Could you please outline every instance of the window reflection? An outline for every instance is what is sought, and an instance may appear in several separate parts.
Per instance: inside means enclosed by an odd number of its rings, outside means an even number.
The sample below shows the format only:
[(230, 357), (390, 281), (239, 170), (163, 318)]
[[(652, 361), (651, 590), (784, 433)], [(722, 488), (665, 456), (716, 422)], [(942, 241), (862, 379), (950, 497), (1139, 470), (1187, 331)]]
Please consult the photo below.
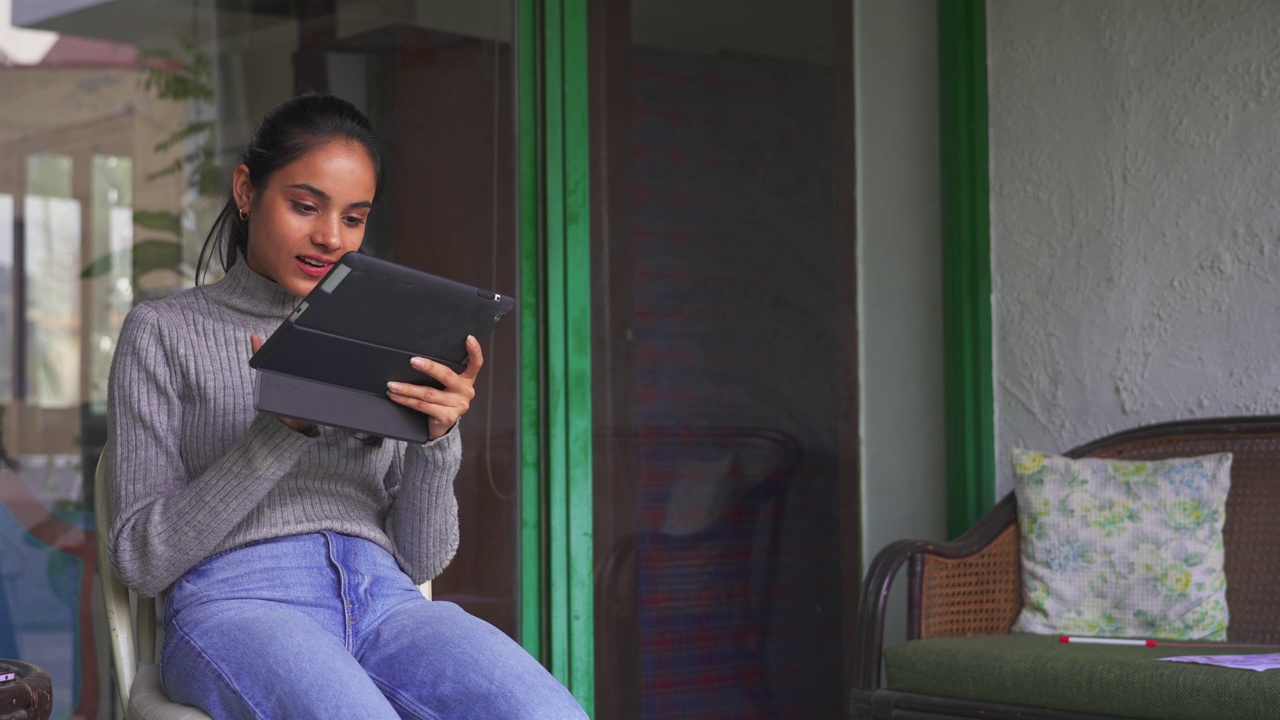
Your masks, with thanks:
[(104, 409), (106, 378), (121, 320), (138, 295), (138, 276), (147, 281), (143, 289), (167, 293), (184, 283), (183, 273), (173, 270), (136, 275), (140, 261), (162, 257), (172, 269), (181, 253), (139, 253), (135, 243), (161, 238), (176, 249), (178, 237), (135, 225), (134, 206), (177, 215), (183, 203), (183, 175), (155, 180), (151, 175), (185, 151), (185, 140), (168, 149), (159, 147), (170, 134), (182, 128), (186, 106), (165, 100), (140, 82), (140, 52), (134, 44), (70, 33), (36, 33), (8, 28), (9, 12), (0, 12), (0, 49), (8, 60), (0, 74), (0, 242), (0, 488), (0, 655), (28, 660), (47, 669), (54, 683), (53, 718), (108, 716), (111, 697), (100, 682), (110, 668), (100, 662), (93, 620), (96, 579), (96, 548), (86, 484), (105, 438)]
[(851, 136), (850, 98), (835, 94), (852, 72), (851, 21), (840, 4), (816, 0), (679, 3), (668, 0), (599, 0), (588, 2), (592, 146), (593, 302), (594, 541), (599, 567), (596, 607), (597, 717), (610, 720), (727, 717), (836, 717), (846, 700), (841, 684), (845, 616), (857, 566), (841, 554), (861, 532), (839, 508), (856, 488), (856, 467), (841, 451), (857, 444), (846, 399), (858, 365), (847, 339), (856, 319), (848, 282), (854, 239), (842, 189), (852, 187)]
[(105, 403), (107, 378), (119, 328), (132, 304), (133, 288), (131, 273), (133, 261), (132, 160), (127, 156), (95, 155), (93, 159), (92, 216), (92, 252), (94, 258), (110, 257), (112, 261), (102, 274), (92, 278), (87, 289), (90, 295), (87, 311), (90, 316), (87, 350), (90, 364), (90, 386), (87, 390), (88, 400), (95, 405)]
[(77, 403), (79, 389), (79, 292), (78, 273), (81, 233), (80, 203), (71, 194), (72, 158), (63, 155), (35, 154), (27, 157), (27, 184), (24, 202), (26, 355), (25, 363), (29, 403), (38, 408), (69, 408)]
[[(12, 401), (14, 376), (13, 369), (16, 338), (15, 306), (14, 299), (15, 288), (14, 267), (14, 195), (0, 192), (0, 349), (0, 403), (0, 450), (4, 449), (3, 434), (3, 409)], [(6, 457), (0, 451), (0, 460)]]
[[(9, 29), (8, 1), (0, 0), (0, 49), (13, 63), (0, 69), (0, 265), (0, 425), (0, 656), (18, 656), (49, 668), (55, 683), (55, 717), (108, 717), (114, 701), (90, 624), (95, 562), (86, 488), (105, 438), (106, 381), (121, 321), (133, 304), (191, 287), (200, 246), (222, 203), (226, 182), (258, 117), (286, 97), (314, 88), (340, 95), (367, 112), (390, 149), (387, 182), (369, 226), (365, 251), (466, 282), (517, 293), (512, 0), (212, 0), (12, 1), (12, 21), (43, 31)], [(484, 402), (473, 407), (463, 431), (470, 451), (457, 482), (463, 547), (434, 590), (515, 636), (519, 614), (516, 383), (518, 321), (500, 328), (485, 346)]]

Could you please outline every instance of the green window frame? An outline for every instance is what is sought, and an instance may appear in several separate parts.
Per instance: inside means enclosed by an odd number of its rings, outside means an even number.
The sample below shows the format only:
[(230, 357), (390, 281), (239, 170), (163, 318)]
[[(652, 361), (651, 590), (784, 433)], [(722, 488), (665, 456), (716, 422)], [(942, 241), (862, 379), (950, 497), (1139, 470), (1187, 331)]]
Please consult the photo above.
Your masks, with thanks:
[(567, 686), (590, 715), (594, 715), (594, 583), (592, 553), (592, 465), (589, 158), (586, 0), (520, 0), (518, 8), (519, 66), (521, 321), (521, 588), (521, 643)]
[(984, 0), (938, 0), (938, 17), (942, 222), (944, 356), (948, 535), (953, 538), (971, 527), (995, 501), (994, 406), (990, 248), (986, 38)]

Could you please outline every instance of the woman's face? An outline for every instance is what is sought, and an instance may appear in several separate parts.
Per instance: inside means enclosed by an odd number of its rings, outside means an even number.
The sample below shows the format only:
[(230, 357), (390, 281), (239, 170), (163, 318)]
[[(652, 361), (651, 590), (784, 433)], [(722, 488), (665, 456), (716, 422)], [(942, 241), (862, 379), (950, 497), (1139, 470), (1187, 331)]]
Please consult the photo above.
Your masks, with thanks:
[(280, 168), (260, 188), (251, 187), (248, 167), (242, 165), (237, 168), (233, 181), (234, 198), (240, 210), (249, 213), (247, 262), (250, 269), (274, 281), (299, 298), (307, 295), (343, 253), (360, 249), (376, 186), (376, 174), (367, 152), (357, 143), (335, 140), (319, 146), (293, 162)]

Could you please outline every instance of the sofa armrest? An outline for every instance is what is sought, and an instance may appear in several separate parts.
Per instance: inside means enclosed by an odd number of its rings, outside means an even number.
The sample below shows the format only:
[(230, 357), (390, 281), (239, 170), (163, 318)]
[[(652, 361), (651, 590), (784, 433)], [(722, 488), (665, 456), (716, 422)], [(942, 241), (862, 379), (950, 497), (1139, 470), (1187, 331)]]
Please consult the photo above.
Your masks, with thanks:
[(854, 646), (853, 673), (853, 704), (857, 705), (880, 686), (886, 603), (895, 577), (903, 564), (908, 566), (908, 638), (1008, 633), (1021, 607), (1021, 580), (1015, 500), (1011, 492), (965, 533), (951, 542), (900, 540), (885, 546), (875, 557), (868, 570), (859, 608)]
[(908, 612), (908, 633), (910, 638), (925, 638), (1008, 634), (1023, 606), (1019, 531), (1013, 499), (1011, 495), (995, 507), (965, 535), (937, 551), (923, 554), (911, 569), (917, 576), (912, 582)]

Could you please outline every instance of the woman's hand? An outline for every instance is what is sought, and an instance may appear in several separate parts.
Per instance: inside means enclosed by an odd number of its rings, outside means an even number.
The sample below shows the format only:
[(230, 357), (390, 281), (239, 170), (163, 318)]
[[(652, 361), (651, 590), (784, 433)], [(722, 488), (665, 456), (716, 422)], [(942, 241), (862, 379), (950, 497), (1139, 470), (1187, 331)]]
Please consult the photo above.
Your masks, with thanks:
[(457, 373), (447, 366), (425, 358), (415, 357), (410, 363), (415, 369), (432, 377), (443, 385), (442, 390), (429, 386), (394, 382), (388, 383), (388, 396), (397, 403), (428, 415), (428, 436), (432, 441), (446, 434), (467, 411), (475, 395), (474, 382), (483, 363), (483, 355), (478, 341), (472, 336), (468, 336), (466, 343), (468, 359), (463, 372)]
[[(295, 419), (276, 416), (279, 421), (287, 427), (297, 432), (310, 436), (312, 435), (314, 429), (314, 425), (305, 421)], [(251, 353), (256, 354), (263, 344), (263, 340), (258, 333), (254, 332), (250, 335), (251, 345)]]

